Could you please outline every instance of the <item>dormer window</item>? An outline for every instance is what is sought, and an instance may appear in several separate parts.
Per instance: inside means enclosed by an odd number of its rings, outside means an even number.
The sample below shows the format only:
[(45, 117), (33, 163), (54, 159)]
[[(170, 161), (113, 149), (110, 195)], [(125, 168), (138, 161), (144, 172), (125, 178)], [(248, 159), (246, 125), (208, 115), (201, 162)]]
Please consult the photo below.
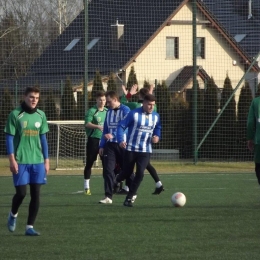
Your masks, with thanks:
[(80, 40), (80, 38), (76, 38), (72, 40), (67, 46), (64, 50), (65, 51), (70, 51)]

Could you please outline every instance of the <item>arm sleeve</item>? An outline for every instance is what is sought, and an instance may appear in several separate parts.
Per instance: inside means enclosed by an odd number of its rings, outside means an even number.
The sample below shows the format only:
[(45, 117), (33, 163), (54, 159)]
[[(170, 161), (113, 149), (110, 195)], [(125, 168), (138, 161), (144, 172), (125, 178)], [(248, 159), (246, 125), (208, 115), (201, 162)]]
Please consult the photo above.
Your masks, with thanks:
[(116, 136), (117, 134), (117, 138), (119, 144), (120, 143), (124, 141), (125, 141), (125, 131), (127, 127), (128, 127), (132, 120), (133, 116), (132, 112), (131, 112), (127, 114), (125, 118), (118, 122), (117, 131)]
[(6, 134), (6, 143), (7, 153), (8, 155), (13, 154), (14, 154), (14, 149), (13, 142), (14, 136), (9, 134)]
[(158, 136), (160, 139), (161, 135), (161, 124), (159, 115), (158, 114), (158, 119), (154, 129), (153, 134), (154, 135)]
[(107, 134), (108, 133), (107, 118), (107, 113), (106, 115), (103, 128), (103, 133), (100, 141), (99, 148), (104, 148), (106, 141), (105, 137), (104, 139), (104, 134)]
[(87, 112), (85, 116), (85, 125), (90, 122), (92, 122), (94, 114), (94, 111), (91, 107)]
[(49, 157), (48, 150), (48, 146), (47, 141), (46, 134), (42, 134), (41, 136), (40, 134), (40, 138), (42, 149), (42, 151), (44, 159), (48, 159)]

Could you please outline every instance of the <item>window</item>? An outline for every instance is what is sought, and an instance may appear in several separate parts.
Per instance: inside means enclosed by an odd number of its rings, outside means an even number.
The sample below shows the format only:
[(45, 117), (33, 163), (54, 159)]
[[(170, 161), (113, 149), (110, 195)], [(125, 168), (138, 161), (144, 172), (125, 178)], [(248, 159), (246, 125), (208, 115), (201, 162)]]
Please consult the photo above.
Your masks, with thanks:
[(79, 42), (80, 38), (76, 38), (75, 40), (74, 38), (64, 50), (65, 51), (69, 51)]
[(179, 38), (177, 37), (166, 37), (166, 59), (178, 59), (179, 57)]
[(95, 38), (93, 39), (89, 42), (89, 43), (87, 47), (88, 50), (91, 50), (94, 46), (99, 40), (101, 38)]
[(197, 57), (199, 57), (203, 59), (205, 59), (205, 38), (203, 37), (199, 37), (196, 39), (197, 53)]

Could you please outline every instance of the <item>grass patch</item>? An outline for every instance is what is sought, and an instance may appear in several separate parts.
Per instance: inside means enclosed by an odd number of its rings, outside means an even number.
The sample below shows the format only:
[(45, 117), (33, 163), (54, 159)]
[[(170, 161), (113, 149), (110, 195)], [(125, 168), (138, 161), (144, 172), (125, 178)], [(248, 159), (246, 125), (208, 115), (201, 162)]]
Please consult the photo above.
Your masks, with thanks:
[[(254, 173), (224, 174), (193, 174), (166, 174), (160, 176), (166, 189), (160, 196), (153, 196), (154, 184), (151, 177), (146, 175), (140, 187), (137, 199), (133, 208), (122, 207), (124, 196), (120, 195), (114, 196), (112, 205), (101, 205), (97, 202), (103, 198), (103, 178), (99, 175), (94, 175), (91, 181), (92, 196), (87, 196), (77, 192), (83, 190), (83, 176), (49, 176), (47, 185), (42, 187), (41, 208), (34, 228), (41, 233), (41, 237), (25, 237), (24, 232), (28, 209), (29, 195), (25, 200), (19, 211), (17, 229), (13, 234), (8, 231), (6, 225), (7, 215), (10, 209), (11, 199), (14, 191), (11, 177), (0, 177), (0, 207), (1, 259), (64, 259), (119, 260), (181, 259), (251, 259), (258, 259), (260, 251), (259, 246), (259, 232), (257, 224), (259, 219), (260, 210), (259, 189)], [(187, 202), (184, 208), (173, 208), (170, 199), (172, 194), (177, 191), (183, 192), (187, 198)]]

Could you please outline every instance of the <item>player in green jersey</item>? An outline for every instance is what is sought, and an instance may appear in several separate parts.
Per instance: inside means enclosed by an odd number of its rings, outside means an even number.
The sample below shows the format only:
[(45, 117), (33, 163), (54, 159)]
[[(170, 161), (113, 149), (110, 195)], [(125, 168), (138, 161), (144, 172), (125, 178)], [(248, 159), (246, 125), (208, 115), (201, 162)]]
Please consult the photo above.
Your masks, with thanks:
[(106, 116), (107, 110), (105, 107), (106, 101), (105, 92), (97, 92), (96, 99), (96, 105), (88, 110), (85, 116), (85, 124), (86, 134), (88, 138), (87, 142), (86, 151), (86, 163), (84, 171), (84, 187), (86, 195), (91, 195), (90, 187), (90, 183), (91, 169), (95, 161), (96, 161), (99, 150), (99, 143), (102, 136), (104, 121)]
[(27, 87), (24, 96), (24, 100), (21, 105), (9, 114), (5, 128), (7, 153), (8, 155), (10, 166), (10, 170), (13, 175), (13, 181), (16, 191), (16, 192), (12, 200), (11, 210), (8, 217), (8, 228), (10, 232), (15, 231), (18, 212), (18, 210), (26, 195), (27, 184), (30, 184), (30, 192), (31, 198), (29, 206), (29, 211), (26, 228), (25, 235), (32, 236), (38, 236), (39, 234), (33, 227), (38, 212), (39, 206), (40, 189), (41, 185), (46, 183), (46, 175), (49, 170), (48, 143), (47, 145), (46, 133), (49, 131), (45, 113), (37, 108), (38, 100), (39, 102), (40, 91), (38, 87)]
[(255, 171), (256, 175), (259, 184), (260, 186), (260, 97), (258, 97), (253, 99), (249, 110), (247, 121), (247, 146), (250, 151), (254, 152)]
[[(152, 94), (154, 86), (150, 84), (150, 88), (146, 88), (146, 87), (140, 89), (139, 94), (139, 98), (138, 102), (128, 102), (128, 98), (129, 98), (137, 93), (138, 86), (136, 84), (132, 86), (131, 91), (127, 92), (125, 87), (123, 84), (122, 87), (124, 94), (120, 100), (121, 103), (127, 106), (132, 110), (141, 107), (143, 104), (144, 96), (148, 94)], [(155, 189), (153, 193), (151, 194), (155, 195), (159, 195), (163, 190), (164, 192), (164, 188), (155, 169), (151, 164), (150, 162), (149, 162), (146, 169), (154, 180), (155, 182)], [(125, 186), (117, 193), (126, 194), (127, 194), (129, 187)], [(157, 112), (157, 108), (155, 104), (154, 111)]]

